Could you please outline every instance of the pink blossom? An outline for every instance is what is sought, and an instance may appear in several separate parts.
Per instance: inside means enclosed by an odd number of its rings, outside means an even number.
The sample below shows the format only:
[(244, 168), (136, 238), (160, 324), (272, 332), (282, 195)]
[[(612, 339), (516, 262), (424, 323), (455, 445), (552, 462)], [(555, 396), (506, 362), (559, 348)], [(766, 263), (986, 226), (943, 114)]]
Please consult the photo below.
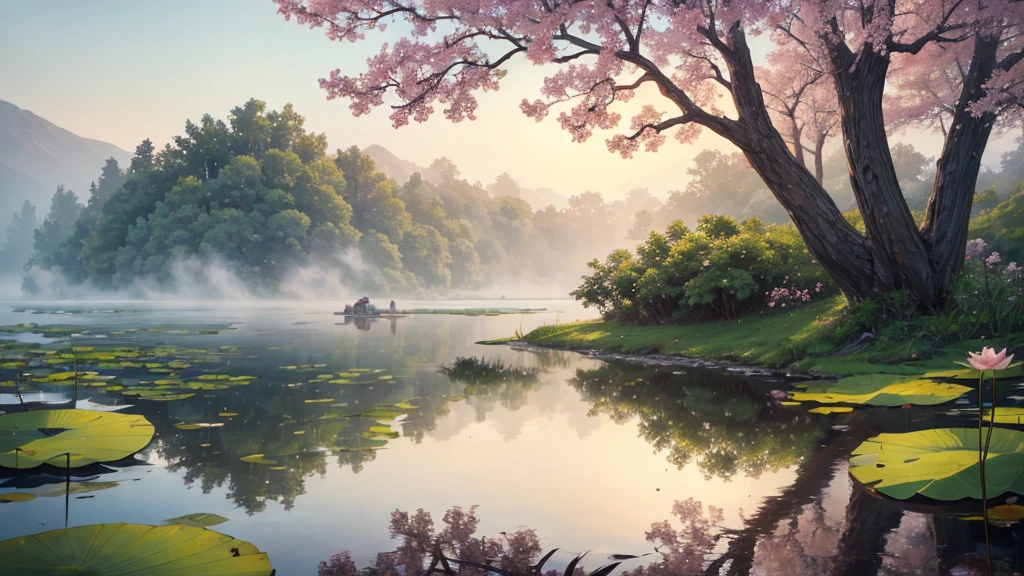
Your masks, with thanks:
[(990, 370), (997, 371), (1005, 370), (1011, 364), (1014, 354), (1007, 355), (1005, 347), (1001, 352), (996, 353), (994, 348), (984, 347), (980, 354), (972, 352), (968, 352), (969, 356), (968, 362), (976, 369), (980, 371)]
[(997, 252), (992, 252), (984, 261), (985, 265), (989, 267), (993, 267), (1001, 262), (1001, 255)]
[(986, 247), (986, 244), (981, 238), (968, 241), (965, 250), (965, 260), (972, 260), (982, 257)]

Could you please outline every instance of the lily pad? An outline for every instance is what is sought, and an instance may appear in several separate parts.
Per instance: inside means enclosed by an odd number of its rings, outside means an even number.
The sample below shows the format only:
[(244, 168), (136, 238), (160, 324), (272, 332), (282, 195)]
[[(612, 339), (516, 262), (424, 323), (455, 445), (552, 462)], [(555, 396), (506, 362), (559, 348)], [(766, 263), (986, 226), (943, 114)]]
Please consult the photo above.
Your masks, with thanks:
[(238, 413), (230, 412), (219, 412), (218, 415), (220, 417), (234, 417), (238, 416)]
[[(999, 424), (1024, 425), (1024, 408), (1000, 407), (995, 407), (995, 418), (994, 422)], [(986, 410), (982, 418), (986, 422), (992, 420), (992, 410)]]
[[(921, 376), (925, 378), (959, 380), (974, 382), (979, 382), (980, 372), (972, 368), (964, 368), (953, 370), (928, 372)], [(1019, 378), (1024, 376), (1024, 365), (1016, 364), (1005, 370), (995, 372), (996, 380), (1015, 378)], [(987, 381), (991, 379), (992, 371), (986, 371), (985, 377)]]
[[(1003, 525), (1008, 525), (1020, 520), (1024, 519), (1024, 506), (1014, 504), (1012, 505), (1000, 505), (989, 509), (988, 512), (989, 521)], [(984, 516), (979, 515), (977, 516), (969, 516), (963, 519), (973, 521), (980, 521), (984, 520)]]
[(123, 576), (131, 574), (154, 576), (185, 574), (192, 576), (229, 576), (233, 575), (270, 576), (272, 569), (269, 558), (252, 544), (200, 527), (180, 525), (154, 526), (118, 523), (94, 525), (55, 530), (35, 535), (14, 538), (0, 542), (0, 555), (3, 559), (2, 573), (23, 576), (46, 576), (54, 574), (88, 574), (92, 576)]
[(793, 401), (781, 401), (779, 404), (782, 406), (792, 407), (793, 406), (797, 406), (801, 404), (801, 402)]
[(924, 379), (915, 379), (904, 376), (883, 374), (869, 374), (843, 378), (836, 382), (809, 382), (805, 390), (792, 392), (791, 399), (797, 401), (813, 401), (825, 404), (845, 403), (852, 404), (864, 404), (878, 406), (901, 406), (906, 404), (923, 405), (934, 405), (953, 400), (972, 389), (958, 384), (939, 383)]
[(255, 454), (253, 455), (245, 456), (240, 458), (241, 461), (249, 463), (267, 465), (275, 465), (279, 463), (274, 460), (266, 458), (264, 454)]
[(228, 519), (220, 515), (209, 513), (195, 513), (165, 520), (164, 522), (168, 524), (178, 524), (186, 526), (199, 527), (207, 527), (217, 525), (228, 521)]
[(1, 494), (0, 495), (0, 504), (16, 503), (21, 502), (30, 501), (36, 499), (36, 495), (30, 493), (18, 492)]
[(844, 406), (823, 406), (811, 409), (807, 412), (817, 414), (847, 413), (854, 411), (852, 407)]
[[(918, 494), (934, 499), (947, 501), (981, 497), (979, 473), (977, 429), (954, 428), (950, 429), (936, 429), (896, 434), (881, 434), (862, 443), (852, 454), (850, 472), (857, 480), (888, 496), (903, 500)], [(1024, 432), (996, 427), (992, 432), (990, 451), (986, 464), (986, 486), (989, 499), (1005, 492), (1024, 493)]]
[(79, 467), (95, 463), (116, 461), (132, 455), (148, 445), (154, 434), (154, 427), (144, 416), (72, 409), (21, 412), (0, 416), (0, 466), (23, 469), (33, 468), (48, 462), (60, 468), (68, 464), (66, 455), (70, 453), (70, 467)]

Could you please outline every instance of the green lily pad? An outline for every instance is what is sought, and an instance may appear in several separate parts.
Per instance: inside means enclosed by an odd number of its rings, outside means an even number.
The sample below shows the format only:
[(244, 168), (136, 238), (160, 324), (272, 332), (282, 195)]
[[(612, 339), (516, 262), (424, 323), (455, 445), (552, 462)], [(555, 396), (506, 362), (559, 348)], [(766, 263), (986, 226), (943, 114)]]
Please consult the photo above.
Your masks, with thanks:
[[(1024, 408), (1000, 407), (995, 407), (995, 418), (994, 422), (998, 424), (1003, 424), (1020, 425), (1024, 424)], [(986, 410), (982, 418), (985, 422), (993, 420), (991, 410)]]
[(350, 380), (346, 379), (333, 379), (328, 381), (329, 384), (334, 384), (341, 385), (352, 384), (354, 383)]
[(43, 497), (63, 497), (67, 494), (80, 494), (115, 488), (121, 484), (118, 482), (107, 482), (84, 481), (80, 482), (71, 482), (70, 484), (58, 486), (37, 494)]
[(173, 388), (167, 389), (127, 389), (122, 391), (122, 395), (139, 397), (141, 399), (156, 401), (172, 401), (190, 398), (194, 396), (194, 393), (178, 393), (172, 392)]
[[(154, 434), (154, 427), (144, 416), (73, 409), (60, 410), (44, 410), (13, 413), (0, 416), (0, 466), (21, 469), (34, 468), (47, 462), (60, 467), (68, 465), (73, 468), (100, 462), (110, 462), (128, 457), (148, 445)], [(70, 453), (70, 463), (66, 458)]]
[(843, 406), (821, 406), (808, 410), (808, 413), (821, 414), (844, 413), (848, 413), (853, 411), (853, 407)]
[(320, 398), (316, 399), (307, 399), (303, 402), (308, 403), (325, 403), (332, 402), (336, 399), (332, 398)]
[(15, 493), (10, 493), (0, 494), (0, 504), (5, 504), (29, 501), (36, 499), (36, 495), (29, 493), (13, 492)]
[[(979, 381), (980, 376), (980, 372), (972, 368), (965, 368), (943, 371), (934, 371), (923, 374), (923, 378), (963, 380), (973, 382)], [(996, 380), (1018, 378), (1024, 376), (1024, 365), (1019, 364), (1015, 364), (1002, 371), (995, 371)], [(990, 381), (992, 373), (991, 371), (986, 371), (985, 379)]]
[(228, 521), (228, 519), (220, 515), (209, 513), (195, 513), (165, 520), (164, 522), (168, 524), (178, 524), (186, 526), (199, 527), (207, 527), (217, 525)]
[(197, 380), (210, 381), (228, 380), (231, 376), (224, 374), (205, 374), (197, 376)]
[[(881, 434), (862, 443), (852, 454), (850, 472), (857, 480), (888, 496), (903, 500), (918, 494), (934, 499), (947, 501), (981, 497), (978, 455), (978, 429), (956, 428), (952, 429), (935, 429), (899, 434)], [(1005, 492), (1024, 493), (1024, 432), (996, 427), (992, 432), (990, 451), (986, 464), (986, 485), (988, 497), (993, 498)]]
[(55, 530), (35, 535), (14, 538), (0, 542), (0, 555), (3, 559), (2, 573), (23, 576), (47, 576), (55, 574), (88, 574), (92, 576), (124, 576), (132, 574), (145, 574), (149, 576), (163, 576), (182, 574), (193, 576), (270, 576), (272, 569), (269, 558), (252, 544), (200, 527), (180, 525), (154, 526), (118, 523), (94, 525)]
[(793, 401), (782, 401), (778, 403), (782, 406), (792, 407), (793, 406), (797, 406), (801, 404), (801, 402)]
[(809, 382), (805, 390), (791, 392), (791, 398), (795, 401), (813, 401), (825, 404), (845, 403), (852, 404), (864, 404), (878, 406), (899, 406), (907, 404), (922, 405), (934, 405), (953, 400), (972, 389), (958, 384), (939, 383), (924, 379), (915, 379), (904, 376), (884, 374), (869, 374), (843, 378), (836, 382)]
[(255, 454), (253, 455), (245, 456), (240, 458), (241, 461), (249, 463), (265, 465), (275, 465), (279, 463), (273, 459), (266, 458), (264, 454)]

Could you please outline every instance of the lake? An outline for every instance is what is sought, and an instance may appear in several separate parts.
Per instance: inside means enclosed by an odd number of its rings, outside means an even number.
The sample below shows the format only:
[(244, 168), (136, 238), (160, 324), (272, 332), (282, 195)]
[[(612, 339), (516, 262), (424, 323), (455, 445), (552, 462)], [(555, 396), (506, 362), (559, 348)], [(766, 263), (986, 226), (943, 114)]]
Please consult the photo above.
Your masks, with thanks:
[[(711, 574), (943, 574), (983, 547), (980, 524), (957, 515), (973, 508), (963, 504), (898, 503), (875, 495), (850, 479), (846, 463), (852, 449), (872, 434), (972, 423), (941, 408), (869, 408), (846, 414), (818, 415), (773, 401), (772, 390), (786, 387), (779, 377), (727, 366), (709, 368), (686, 363), (651, 366), (605, 361), (575, 353), (475, 344), (539, 326), (593, 316), (570, 300), (402, 302), (400, 308), (544, 308), (544, 313), (491, 315), (427, 315), (354, 322), (332, 314), (342, 305), (326, 303), (145, 304), (135, 303), (0, 303), (0, 325), (39, 324), (8, 337), (54, 353), (34, 356), (28, 366), (0, 368), (0, 381), (13, 381), (19, 372), (34, 375), (21, 391), (51, 402), (73, 394), (67, 381), (37, 381), (72, 364), (97, 374), (78, 388), (78, 397), (103, 405), (132, 404), (120, 413), (142, 414), (156, 427), (152, 442), (132, 459), (75, 470), (68, 486), (62, 469), (23, 471), (0, 469), (0, 495), (29, 492), (35, 499), (0, 505), (0, 540), (70, 526), (120, 522), (158, 525), (185, 514), (212, 513), (228, 520), (210, 528), (252, 543), (267, 553), (279, 576), (312, 575), (331, 555), (348, 549), (360, 568), (399, 545), (388, 533), (392, 511), (428, 511), (437, 526), (448, 508), (477, 506), (478, 536), (534, 529), (544, 550), (559, 548), (550, 566), (562, 567), (578, 553), (591, 550), (583, 564), (592, 571), (614, 554), (644, 554), (654, 550), (645, 535), (665, 519), (710, 534), (706, 546), (688, 549)], [(993, 529), (994, 553), (1020, 566), (1019, 526)], [(21, 411), (6, 385), (4, 412)], [(625, 561), (620, 570), (642, 566), (649, 558)]]

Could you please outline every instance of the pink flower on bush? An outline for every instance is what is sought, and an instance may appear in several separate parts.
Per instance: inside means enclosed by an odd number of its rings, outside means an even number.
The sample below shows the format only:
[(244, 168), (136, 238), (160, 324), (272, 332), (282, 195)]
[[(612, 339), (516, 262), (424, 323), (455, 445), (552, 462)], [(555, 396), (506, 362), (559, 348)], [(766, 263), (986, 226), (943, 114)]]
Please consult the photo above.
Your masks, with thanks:
[(823, 288), (823, 284), (820, 282), (818, 282), (815, 287), (815, 291), (816, 293), (820, 293)]
[(993, 267), (1001, 262), (1001, 255), (997, 252), (992, 252), (984, 261), (985, 265), (989, 267)]
[(981, 239), (979, 238), (968, 241), (966, 245), (965, 256), (965, 260), (970, 260), (980, 258), (983, 254), (987, 244)]
[(969, 356), (968, 361), (973, 368), (980, 371), (992, 370), (997, 371), (1005, 370), (1011, 364), (1014, 354), (1006, 355), (1007, 349), (1005, 348), (997, 354), (993, 348), (987, 347), (983, 347), (981, 353), (968, 352)]

